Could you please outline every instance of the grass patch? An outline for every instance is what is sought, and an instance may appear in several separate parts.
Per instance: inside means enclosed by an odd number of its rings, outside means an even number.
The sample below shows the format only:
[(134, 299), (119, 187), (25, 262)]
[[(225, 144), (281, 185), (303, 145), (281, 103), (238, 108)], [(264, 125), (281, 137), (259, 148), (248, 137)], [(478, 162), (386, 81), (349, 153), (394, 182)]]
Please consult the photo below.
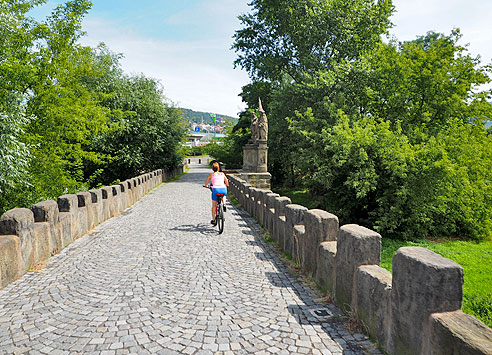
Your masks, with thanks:
[(41, 261), (27, 270), (29, 272), (39, 272), (43, 270), (47, 267), (47, 262), (48, 261), (44, 260), (42, 261)]
[(479, 243), (468, 241), (445, 240), (439, 241), (422, 240), (414, 241), (407, 241), (383, 239), (382, 243), (381, 262), (380, 266), (392, 272), (392, 258), (397, 249), (404, 246), (413, 246), (424, 247), (458, 263), (463, 267), (464, 271), (463, 303), (462, 310), (466, 313), (474, 316), (484, 322), (487, 326), (492, 328), (492, 241), (486, 241)]
[(227, 196), (228, 201), (234, 205), (237, 206), (239, 206), (239, 202), (236, 198), (236, 197), (231, 194)]
[(298, 189), (278, 187), (273, 187), (272, 191), (279, 194), (279, 195), (288, 197), (291, 199), (292, 203), (301, 205), (307, 207), (308, 209), (312, 209), (319, 208), (319, 201), (311, 195), (307, 189)]

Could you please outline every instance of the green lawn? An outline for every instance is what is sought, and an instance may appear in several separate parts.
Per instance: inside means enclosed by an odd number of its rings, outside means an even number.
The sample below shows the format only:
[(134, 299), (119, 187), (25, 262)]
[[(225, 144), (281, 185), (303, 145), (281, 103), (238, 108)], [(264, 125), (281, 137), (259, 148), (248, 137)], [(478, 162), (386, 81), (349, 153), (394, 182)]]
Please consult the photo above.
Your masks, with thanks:
[[(464, 286), (463, 311), (474, 316), (492, 328), (492, 241), (488, 241), (480, 243), (469, 241), (448, 241), (450, 240), (438, 241), (421, 240), (410, 242), (412, 241), (393, 240), (383, 238), (381, 258), (381, 267), (391, 271), (392, 269), (392, 257), (398, 248), (405, 246), (417, 246), (424, 247), (433, 251), (460, 264), (464, 270), (465, 279)], [(304, 189), (273, 188), (272, 190), (280, 195), (290, 197), (293, 203), (302, 205), (310, 209), (317, 208), (317, 201)]]
[(415, 246), (424, 247), (433, 251), (460, 264), (464, 270), (465, 279), (463, 291), (464, 295), (462, 308), (464, 312), (473, 315), (492, 328), (492, 242), (490, 241), (479, 243), (468, 241), (442, 241), (438, 242), (425, 240), (413, 241), (415, 242), (387, 239), (383, 239), (382, 245), (381, 262), (381, 267), (391, 271), (392, 269), (392, 257), (398, 248), (405, 246)]
[(273, 188), (272, 191), (279, 194), (279, 195), (289, 197), (294, 204), (298, 204), (308, 208), (309, 209), (313, 209), (318, 208), (318, 204), (317, 200), (313, 198), (310, 194), (307, 189), (302, 189), (280, 188)]

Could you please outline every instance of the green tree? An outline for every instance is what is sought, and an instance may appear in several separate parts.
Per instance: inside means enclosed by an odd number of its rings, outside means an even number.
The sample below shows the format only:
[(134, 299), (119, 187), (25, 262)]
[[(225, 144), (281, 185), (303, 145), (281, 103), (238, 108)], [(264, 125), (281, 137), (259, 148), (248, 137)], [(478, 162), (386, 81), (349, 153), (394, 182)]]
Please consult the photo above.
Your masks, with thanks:
[(235, 32), (233, 48), (238, 54), (235, 64), (247, 70), (252, 78), (279, 81), (285, 73), (297, 81), (300, 75), (330, 68), (341, 60), (353, 61), (380, 41), (380, 35), (386, 32), (391, 25), (389, 18), (394, 10), (391, 0), (359, 0), (355, 1), (337, 0), (283, 0), (279, 1), (253, 0), (250, 4), (253, 12), (239, 17), (243, 28)]
[(408, 133), (415, 127), (433, 134), (438, 132), (458, 120), (463, 123), (470, 122), (482, 125), (492, 116), (491, 106), (488, 100), (492, 92), (475, 90), (481, 85), (489, 82), (490, 65), (480, 66), (480, 58), (470, 56), (465, 48), (459, 44), (461, 35), (459, 30), (454, 30), (449, 36), (432, 32), (413, 41), (398, 43), (394, 40), (388, 44), (382, 44), (368, 56), (368, 62), (371, 63), (367, 80), (365, 95), (361, 95), (361, 105), (365, 106), (365, 111), (375, 116), (382, 117), (395, 123), (400, 122), (404, 131)]
[(268, 93), (266, 107), (269, 119), (269, 169), (272, 173), (272, 182), (279, 184), (285, 182), (294, 185), (301, 176), (295, 156), (298, 148), (288, 129), (287, 118), (296, 118), (295, 111), (303, 112), (310, 106), (317, 112), (320, 108), (333, 117), (331, 108), (326, 112), (326, 101), (343, 105), (345, 89), (338, 77), (350, 72), (351, 64), (368, 51), (374, 49), (381, 40), (380, 36), (385, 33), (391, 25), (389, 18), (393, 10), (391, 1), (358, 0), (348, 2), (344, 0), (306, 0), (300, 1), (284, 0), (275, 2), (263, 0), (258, 0), (251, 3), (252, 13), (240, 17), (243, 28), (235, 32), (233, 49), (239, 54), (234, 64), (247, 70), (254, 82), (244, 87), (241, 96), (253, 108), (257, 108), (256, 104), (251, 105), (250, 100), (257, 101), (256, 93)]
[(92, 183), (99, 182), (108, 184), (117, 179), (126, 179), (144, 172), (162, 168), (172, 168), (178, 165), (182, 160), (179, 145), (184, 136), (181, 110), (172, 106), (164, 96), (161, 86), (156, 80), (141, 76), (126, 76), (116, 69), (108, 73), (104, 81), (105, 87), (101, 89), (110, 95), (101, 103), (111, 111), (110, 129), (93, 136), (90, 143), (90, 148), (107, 158), (99, 162), (88, 162), (86, 170), (86, 176)]
[(449, 36), (430, 34), (399, 46), (394, 43), (379, 45), (377, 50), (353, 63), (350, 70), (332, 73), (333, 83), (347, 83), (344, 90), (340, 90), (290, 119), (290, 129), (298, 141), (294, 156), (306, 183), (315, 193), (323, 197), (325, 208), (337, 213), (343, 222), (356, 222), (370, 226), (387, 235), (397, 235), (401, 237), (452, 236), (483, 238), (491, 234), (490, 223), (492, 216), (489, 206), (492, 195), (490, 188), (490, 139), (485, 132), (484, 123), (492, 117), (492, 105), (486, 102), (489, 92), (473, 92), (473, 88), (488, 81), (488, 66), (480, 67), (478, 59), (472, 58), (457, 43), (460, 33), (456, 32)]
[[(11, 101), (7, 107), (4, 101), (3, 111), (0, 111), (0, 209), (0, 214), (9, 209), (16, 207), (17, 199), (16, 194), (19, 190), (26, 189), (29, 185), (29, 179), (28, 170), (31, 159), (31, 154), (28, 146), (22, 140), (25, 125), (29, 122), (29, 118), (25, 114), (23, 107), (19, 102)], [(22, 101), (21, 98), (17, 101)]]
[(101, 106), (102, 94), (87, 87), (82, 79), (87, 77), (100, 78), (103, 73), (95, 63), (91, 48), (77, 44), (78, 39), (83, 35), (81, 28), (82, 17), (90, 10), (91, 2), (83, 0), (75, 0), (56, 7), (51, 15), (42, 23), (36, 25), (34, 31), (36, 48), (32, 55), (31, 64), (35, 69), (33, 79), (29, 86), (31, 96), (28, 102), (28, 113), (35, 117), (26, 128), (26, 141), (34, 147), (32, 151), (34, 158), (30, 169), (32, 188), (24, 192), (24, 200), (31, 203), (44, 199), (53, 198), (67, 192), (74, 192), (86, 187), (84, 183), (83, 165), (86, 160), (99, 160), (97, 153), (87, 149), (90, 137), (106, 129), (109, 110)]

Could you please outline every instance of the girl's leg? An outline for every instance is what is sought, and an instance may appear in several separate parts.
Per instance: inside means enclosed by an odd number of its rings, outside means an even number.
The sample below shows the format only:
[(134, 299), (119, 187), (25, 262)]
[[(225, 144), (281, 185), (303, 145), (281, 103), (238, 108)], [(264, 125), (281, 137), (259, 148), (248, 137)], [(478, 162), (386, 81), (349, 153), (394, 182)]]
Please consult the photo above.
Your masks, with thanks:
[(217, 202), (218, 201), (212, 201), (212, 220), (215, 220), (216, 216)]

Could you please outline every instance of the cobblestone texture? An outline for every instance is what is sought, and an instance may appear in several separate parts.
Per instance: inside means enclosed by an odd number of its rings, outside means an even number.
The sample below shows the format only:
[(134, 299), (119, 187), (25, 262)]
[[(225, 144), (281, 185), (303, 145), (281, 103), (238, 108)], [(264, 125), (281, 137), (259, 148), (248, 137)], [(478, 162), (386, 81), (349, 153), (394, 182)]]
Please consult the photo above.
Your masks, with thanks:
[(220, 236), (210, 224), (210, 193), (201, 187), (209, 170), (202, 167), (194, 167), (180, 180), (159, 186), (121, 215), (102, 224), (89, 235), (78, 240), (48, 261), (47, 267), (39, 272), (31, 272), (0, 291), (0, 354), (74, 354), (78, 353), (133, 354), (348, 354), (378, 353), (373, 344), (360, 334), (351, 335), (338, 317), (323, 320), (314, 316), (312, 310), (322, 308), (335, 315), (341, 314), (331, 305), (317, 304), (313, 292), (292, 278), (271, 249), (260, 237), (261, 228), (243, 211), (230, 204), (226, 216), (225, 232)]

